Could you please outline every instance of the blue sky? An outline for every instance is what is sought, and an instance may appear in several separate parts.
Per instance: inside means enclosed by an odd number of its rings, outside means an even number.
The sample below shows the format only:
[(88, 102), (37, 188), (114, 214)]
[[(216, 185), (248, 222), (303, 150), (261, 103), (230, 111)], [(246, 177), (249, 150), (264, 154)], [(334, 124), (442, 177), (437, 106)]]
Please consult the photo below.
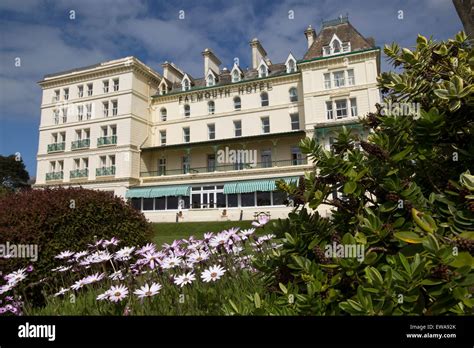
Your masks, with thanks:
[[(234, 58), (238, 57), (243, 68), (249, 65), (250, 55), (249, 40), (258, 36), (273, 63), (284, 61), (290, 51), (300, 60), (307, 48), (303, 32), (310, 23), (319, 33), (322, 20), (332, 19), (347, 13), (350, 21), (362, 35), (374, 37), (378, 46), (395, 41), (404, 47), (412, 47), (418, 33), (441, 40), (451, 37), (463, 27), (450, 0), (406, 0), (402, 1), (376, 0), (302, 0), (261, 1), (239, 0), (208, 1), (176, 0), (169, 1), (111, 0), (84, 0), (78, 1), (54, 0), (0, 0), (0, 154), (5, 155), (20, 152), (32, 177), (36, 175), (36, 157), (38, 142), (41, 90), (37, 83), (46, 74), (97, 63), (103, 61), (133, 55), (161, 73), (161, 63), (168, 59), (196, 78), (203, 75), (203, 62), (201, 53), (205, 47), (210, 47), (223, 62), (222, 66), (230, 69)], [(382, 70), (386, 72), (389, 68), (382, 56)], [(21, 67), (14, 67), (16, 57), (21, 58)], [(70, 19), (70, 10), (75, 11), (75, 19)], [(289, 19), (288, 12), (293, 11), (295, 19)], [(179, 19), (180, 11), (184, 11), (185, 19)], [(403, 19), (398, 18), (399, 10), (403, 11)]]

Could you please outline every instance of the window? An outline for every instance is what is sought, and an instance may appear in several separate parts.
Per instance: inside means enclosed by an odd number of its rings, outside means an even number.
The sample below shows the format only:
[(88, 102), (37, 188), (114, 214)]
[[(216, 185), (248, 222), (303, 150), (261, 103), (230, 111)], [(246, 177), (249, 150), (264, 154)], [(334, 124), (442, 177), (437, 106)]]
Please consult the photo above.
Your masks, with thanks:
[(154, 198), (143, 198), (143, 210), (154, 210)]
[(86, 117), (88, 120), (91, 119), (92, 111), (92, 104), (86, 104)]
[(208, 104), (208, 113), (211, 115), (215, 113), (215, 102), (213, 101), (209, 101)]
[(335, 39), (332, 44), (333, 55), (334, 54), (336, 54), (341, 52), (341, 42), (339, 40)]
[(68, 100), (69, 98), (69, 88), (64, 88), (64, 100)]
[(160, 133), (160, 141), (161, 145), (166, 145), (166, 130), (161, 130)]
[(292, 73), (296, 71), (296, 65), (294, 60), (292, 59), (291, 58), (288, 62), (287, 71), (287, 73)]
[(324, 48), (323, 46), (323, 56), (326, 56), (331, 55), (331, 50), (329, 46), (325, 46)]
[(141, 210), (141, 206), (142, 198), (131, 198), (131, 204), (133, 208), (137, 210)]
[(114, 91), (118, 91), (119, 89), (119, 79), (117, 78), (118, 79), (114, 79), (113, 82), (113, 89)]
[(99, 161), (100, 159), (100, 167), (105, 168), (106, 166), (106, 156), (100, 156)]
[(190, 88), (190, 82), (188, 78), (184, 78), (182, 84), (182, 90), (185, 91), (189, 90)]
[(333, 119), (333, 108), (332, 101), (327, 101), (326, 104), (326, 113), (328, 121)]
[(166, 208), (166, 197), (159, 197), (155, 198), (155, 210), (165, 210)]
[(160, 88), (160, 93), (161, 95), (165, 95), (167, 92), (167, 88), (166, 84), (163, 83)]
[(185, 117), (189, 117), (190, 115), (190, 106), (191, 105), (188, 104), (184, 105), (184, 115)]
[(342, 45), (342, 51), (345, 52), (350, 52), (350, 47), (351, 49), (350, 42), (344, 42)]
[(240, 110), (241, 108), (241, 98), (237, 96), (233, 98), (234, 105), (234, 109), (236, 110)]
[(178, 209), (178, 203), (179, 197), (173, 196), (168, 196), (167, 199), (167, 209), (169, 210)]
[(166, 121), (167, 119), (167, 109), (165, 108), (161, 108), (160, 111), (160, 117), (161, 121)]
[(259, 78), (263, 78), (268, 76), (268, 69), (266, 65), (262, 63), (259, 68)]
[(161, 158), (160, 160), (159, 158), (158, 169), (158, 174), (159, 176), (164, 175), (166, 175), (166, 158)]
[(266, 92), (262, 92), (260, 96), (261, 100), (261, 105), (262, 107), (270, 105), (269, 104), (269, 100), (268, 93)]
[(234, 124), (234, 134), (237, 138), (238, 137), (242, 136), (242, 125), (241, 120), (237, 120), (233, 122)]
[(330, 89), (331, 87), (331, 80), (330, 73), (325, 73), (324, 76), (324, 85), (325, 89)]
[(208, 136), (209, 140), (211, 140), (215, 139), (215, 124), (208, 124)]
[(110, 157), (109, 155), (109, 162), (111, 167), (115, 166), (115, 155), (111, 155)]
[(290, 88), (289, 92), (290, 102), (296, 102), (298, 101), (298, 97), (297, 90), (295, 87), (291, 87), (293, 88)]
[(56, 90), (54, 91), (53, 102), (59, 101), (60, 97), (60, 90)]
[(255, 193), (253, 192), (249, 193), (241, 193), (241, 205), (242, 207), (251, 206), (255, 206)]
[(87, 94), (88, 96), (92, 96), (93, 94), (93, 84), (87, 84)]
[(190, 128), (188, 127), (184, 127), (183, 130), (183, 141), (186, 143), (190, 142)]
[(232, 75), (232, 82), (239, 82), (240, 80), (240, 71), (239, 73), (238, 69), (234, 69)]
[(112, 114), (113, 116), (117, 116), (118, 114), (118, 102), (117, 100), (113, 100), (112, 103)]
[(347, 101), (345, 100), (336, 100), (336, 118), (338, 119), (347, 117)]
[(351, 112), (351, 116), (353, 116), (353, 117), (358, 115), (357, 110), (357, 105), (356, 98), (351, 98), (350, 101)]
[(210, 73), (207, 77), (207, 85), (208, 87), (216, 85), (215, 84), (215, 79), (213, 75), (213, 74)]
[(263, 117), (261, 118), (262, 128), (262, 133), (270, 133), (270, 124), (269, 117)]
[(65, 123), (67, 122), (68, 111), (67, 107), (65, 108), (63, 108), (62, 111), (62, 122)]
[(83, 120), (84, 112), (84, 106), (82, 105), (78, 105), (77, 109), (78, 111), (78, 121), (82, 121)]
[(207, 157), (207, 171), (210, 172), (214, 172), (216, 169), (216, 158), (215, 154), (208, 154)]
[(186, 155), (182, 157), (182, 165), (183, 173), (186, 174), (190, 172), (190, 156), (188, 155)]
[(84, 158), (82, 159), (83, 167), (84, 169), (88, 169), (89, 165), (89, 161), (88, 158)]
[(271, 192), (257, 192), (257, 206), (270, 206), (271, 204)]
[(295, 146), (291, 148), (291, 159), (292, 165), (298, 165), (303, 164), (303, 159), (301, 151), (302, 150), (298, 147), (300, 146)]
[(261, 160), (262, 168), (268, 168), (272, 167), (272, 153), (270, 149), (266, 149), (261, 151)]
[(108, 117), (109, 115), (109, 105), (108, 100), (107, 102), (103, 102), (103, 115), (104, 117)]
[(291, 123), (291, 129), (294, 130), (298, 130), (300, 129), (299, 114), (297, 113), (295, 113), (290, 115)]
[(74, 159), (74, 163), (73, 168), (76, 169), (80, 169), (80, 159)]
[(350, 85), (351, 86), (355, 84), (354, 71), (353, 69), (349, 69), (351, 70), (347, 70), (348, 78), (348, 85)]
[(59, 110), (55, 109), (57, 110), (53, 110), (53, 117), (54, 123), (55, 125), (59, 124)]
[(79, 85), (78, 88), (78, 97), (81, 98), (83, 97), (84, 88), (83, 85)]
[(238, 207), (238, 194), (227, 194), (227, 207)]
[(109, 82), (108, 80), (104, 80), (103, 83), (103, 91), (104, 93), (108, 93), (109, 91)]
[(287, 196), (286, 192), (278, 191), (273, 191), (272, 193), (273, 203), (274, 207), (276, 205), (284, 205), (286, 200), (287, 200)]
[(334, 86), (337, 87), (343, 87), (345, 84), (344, 75), (344, 71), (338, 71), (340, 72), (335, 72), (333, 73), (334, 81)]
[(107, 126), (103, 126), (102, 128), (101, 126), (101, 133), (103, 137), (107, 137), (108, 135), (108, 128)]

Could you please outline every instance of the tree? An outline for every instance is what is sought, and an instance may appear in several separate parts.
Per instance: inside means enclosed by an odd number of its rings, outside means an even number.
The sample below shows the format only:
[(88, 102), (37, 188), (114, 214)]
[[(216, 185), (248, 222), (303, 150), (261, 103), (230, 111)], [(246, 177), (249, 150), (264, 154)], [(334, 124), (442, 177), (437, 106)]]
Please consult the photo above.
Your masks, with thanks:
[(472, 0), (453, 0), (454, 5), (463, 25), (465, 31), (470, 38), (474, 38), (474, 4)]
[(28, 181), (30, 178), (28, 172), (26, 171), (24, 163), (22, 158), (14, 155), (8, 156), (0, 156), (0, 186), (11, 190), (28, 187)]
[[(302, 177), (298, 186), (280, 182), (279, 187), (289, 193), (298, 205), (287, 218), (274, 223), (274, 232), (281, 240), (282, 247), (274, 251), (272, 259), (256, 266), (269, 274), (268, 281), (272, 292), (265, 301), (269, 313), (327, 315), (342, 314), (363, 315), (436, 314), (472, 314), (474, 300), (469, 294), (474, 282), (473, 262), (474, 242), (474, 155), (473, 85), (474, 53), (466, 35), (461, 32), (453, 39), (440, 43), (418, 35), (416, 49), (412, 51), (394, 44), (385, 47), (384, 51), (393, 65), (402, 68), (401, 73), (385, 72), (377, 79), (386, 103), (377, 106), (377, 112), (370, 113), (361, 123), (371, 131), (368, 139), (362, 139), (344, 127), (331, 151), (327, 151), (313, 139), (303, 139), (301, 147), (314, 163), (314, 170)], [(332, 206), (332, 217), (322, 217), (315, 210), (322, 205)], [(362, 249), (362, 257), (350, 252)]]

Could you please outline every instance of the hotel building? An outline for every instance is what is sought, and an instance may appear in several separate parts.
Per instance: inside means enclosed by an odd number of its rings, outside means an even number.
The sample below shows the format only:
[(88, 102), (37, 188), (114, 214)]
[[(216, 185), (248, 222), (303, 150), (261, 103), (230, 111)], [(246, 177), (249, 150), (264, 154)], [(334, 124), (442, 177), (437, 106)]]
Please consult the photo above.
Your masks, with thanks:
[(273, 63), (257, 38), (250, 41), (251, 67), (242, 67), (237, 60), (228, 70), (211, 49), (203, 50), (203, 77), (196, 78), (171, 62), (164, 62), (162, 75), (133, 57), (129, 57), (46, 76), (39, 83), (43, 89), (36, 188), (63, 185), (105, 190), (128, 199), (152, 221), (179, 221), (250, 220), (260, 213), (268, 213), (272, 218), (285, 217), (291, 208), (285, 206), (286, 196), (274, 188), (277, 180), (295, 181), (313, 166), (301, 153), (298, 144), (304, 137), (314, 137), (328, 149), (339, 130), (343, 125), (362, 136), (366, 136), (358, 123), (359, 117), (373, 111), (380, 97), (376, 82), (380, 69), (380, 50), (371, 38), (365, 38), (352, 26), (346, 16), (324, 23), (319, 34), (310, 26), (306, 29), (307, 51), (300, 59), (289, 53), (285, 62)]

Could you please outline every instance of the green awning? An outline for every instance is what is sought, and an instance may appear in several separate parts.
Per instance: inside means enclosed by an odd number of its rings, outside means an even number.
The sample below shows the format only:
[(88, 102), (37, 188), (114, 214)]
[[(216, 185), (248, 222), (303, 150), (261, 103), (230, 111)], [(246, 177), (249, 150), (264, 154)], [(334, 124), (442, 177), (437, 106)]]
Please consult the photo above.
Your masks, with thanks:
[(173, 186), (163, 186), (149, 187), (133, 188), (127, 191), (126, 198), (153, 198), (169, 196), (189, 196), (190, 189), (190, 185), (175, 185)]
[(126, 198), (148, 198), (151, 190), (152, 189), (148, 187), (146, 188), (135, 188), (129, 189), (126, 193)]
[(224, 189), (223, 193), (226, 194), (247, 193), (260, 191), (263, 192), (276, 191), (276, 182), (283, 179), (288, 184), (292, 182), (298, 184), (299, 177), (284, 177), (286, 178), (265, 179), (255, 180), (251, 180), (236, 182), (232, 182), (224, 184)]

